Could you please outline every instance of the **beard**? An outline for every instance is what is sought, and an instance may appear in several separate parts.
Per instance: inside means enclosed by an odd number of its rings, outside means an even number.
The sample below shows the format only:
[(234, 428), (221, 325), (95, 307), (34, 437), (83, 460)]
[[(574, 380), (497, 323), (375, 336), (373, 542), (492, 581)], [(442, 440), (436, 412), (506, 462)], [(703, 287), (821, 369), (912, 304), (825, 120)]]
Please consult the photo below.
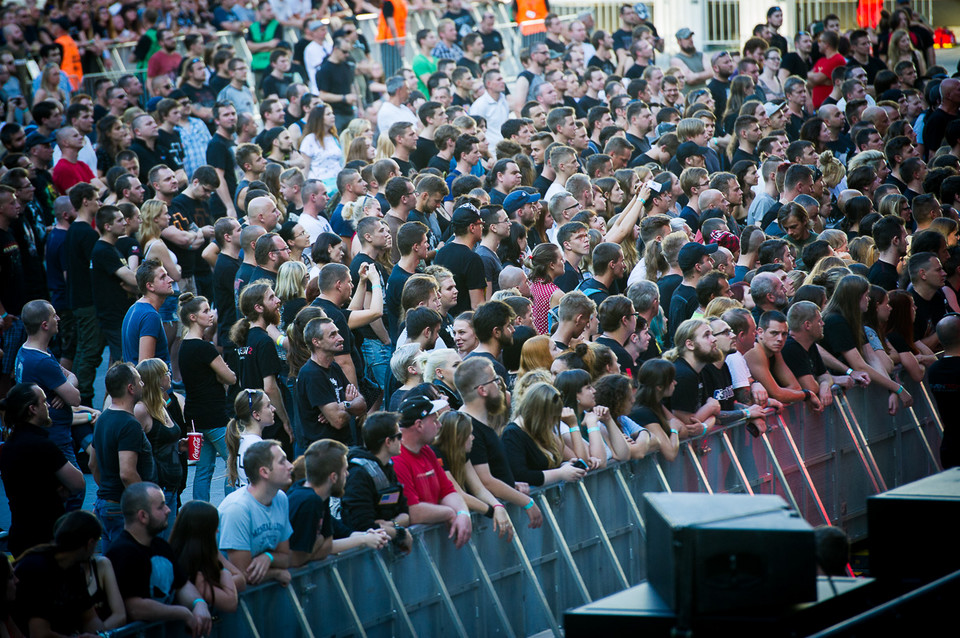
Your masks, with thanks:
[(343, 497), (345, 489), (346, 476), (343, 476), (332, 486), (331, 491), (331, 496), (339, 498)]
[(158, 519), (154, 519), (151, 515), (151, 518), (147, 525), (146, 530), (151, 537), (155, 537), (168, 528), (168, 518)]
[(682, 52), (688, 55), (692, 55), (692, 54), (696, 53), (697, 50), (695, 45), (692, 44), (688, 47), (681, 47)]
[(717, 361), (719, 356), (721, 359), (724, 355), (715, 346), (708, 350), (700, 348), (698, 343), (693, 352), (694, 356), (697, 361), (703, 363), (712, 363)]
[(502, 392), (494, 396), (487, 395), (484, 399), (484, 405), (489, 415), (500, 415), (505, 409), (505, 399)]
[(279, 308), (269, 309), (265, 308), (262, 316), (267, 321), (268, 325), (279, 325), (281, 320), (281, 316)]

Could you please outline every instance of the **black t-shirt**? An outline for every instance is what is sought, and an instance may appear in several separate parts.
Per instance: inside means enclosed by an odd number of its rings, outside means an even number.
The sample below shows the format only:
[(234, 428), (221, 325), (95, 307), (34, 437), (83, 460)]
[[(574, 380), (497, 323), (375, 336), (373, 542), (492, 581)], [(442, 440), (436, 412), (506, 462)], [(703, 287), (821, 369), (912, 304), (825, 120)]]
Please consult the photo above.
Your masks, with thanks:
[(205, 84), (199, 88), (194, 87), (185, 81), (180, 88), (189, 99), (191, 103), (200, 105), (200, 106), (209, 108), (214, 106), (218, 92), (214, 91), (211, 86)]
[[(334, 63), (329, 56), (324, 60), (316, 74), (316, 83), (318, 87), (322, 87), (324, 91), (339, 95), (351, 94), (356, 64), (352, 59), (348, 58), (340, 63)], [(354, 113), (353, 106), (343, 100), (330, 104), (334, 113), (342, 115), (350, 115)]]
[(235, 284), (238, 270), (241, 264), (240, 260), (220, 252), (218, 256), (213, 273), (214, 305), (218, 313), (218, 336), (221, 342), (237, 319), (235, 300)]
[(418, 137), (417, 146), (415, 150), (410, 157), (412, 163), (416, 170), (421, 170), (427, 166), (432, 158), (438, 153), (438, 149), (434, 141), (422, 137)]
[(831, 354), (839, 359), (843, 363), (842, 353), (857, 348), (857, 340), (849, 324), (845, 318), (838, 313), (829, 313), (823, 316), (824, 326), (824, 338), (822, 342), (825, 349)]
[(532, 486), (541, 487), (545, 481), (543, 471), (550, 469), (549, 460), (529, 434), (515, 423), (509, 423), (502, 433), (502, 443), (512, 471), (517, 480), (527, 483)]
[(960, 357), (948, 356), (933, 363), (928, 370), (928, 380), (944, 426), (944, 432), (940, 451), (942, 466), (946, 468), (960, 465), (960, 454), (957, 453), (955, 440), (957, 424), (955, 415), (960, 414)]
[(412, 162), (395, 157), (390, 158), (397, 163), (400, 171), (400, 175), (408, 178), (415, 177), (417, 173), (417, 169)]
[[(182, 193), (173, 198), (168, 208), (171, 218), (171, 223), (182, 231), (189, 231), (196, 227), (212, 224), (214, 220), (209, 219), (203, 202), (189, 197), (186, 193)], [(168, 247), (176, 256), (181, 269), (182, 277), (191, 277), (195, 272), (197, 263), (201, 258), (202, 248), (192, 248), (178, 246), (172, 243), (167, 243)]]
[(92, 287), (97, 315), (101, 326), (105, 328), (119, 328), (126, 312), (131, 304), (131, 300), (123, 286), (120, 278), (115, 274), (117, 270), (127, 266), (115, 246), (103, 240), (98, 240), (92, 250), (90, 266)]
[[(390, 275), (383, 266), (368, 255), (364, 253), (359, 253), (352, 260), (350, 266), (350, 272), (354, 287), (358, 286), (359, 280), (359, 270), (364, 263), (369, 263), (374, 265), (378, 271), (382, 284), (382, 288), (381, 293), (384, 297), (384, 304), (386, 304), (386, 287), (388, 283)], [(379, 338), (374, 332), (369, 324), (358, 329), (357, 332), (363, 339), (373, 339), (378, 340)]]
[(636, 378), (637, 369), (636, 362), (626, 349), (617, 341), (607, 336), (601, 336), (596, 339), (596, 342), (611, 348), (616, 356), (622, 374), (627, 374), (632, 378)]
[(631, 46), (633, 39), (633, 35), (632, 30), (619, 29), (612, 34), (614, 50), (627, 49)]
[(691, 317), (699, 305), (697, 300), (695, 288), (691, 286), (681, 283), (674, 291), (670, 301), (668, 320), (668, 330), (671, 343), (673, 336), (680, 324)]
[(128, 261), (132, 257), (141, 258), (141, 252), (139, 242), (135, 236), (126, 236), (118, 238), (115, 246), (121, 255), (123, 259)]
[(471, 309), (469, 290), (486, 290), (486, 281), (482, 258), (465, 245), (455, 242), (448, 242), (438, 252), (435, 258), (434, 263), (445, 267), (453, 273), (456, 286), (459, 292), (457, 304), (447, 312), (456, 316), (463, 312)]
[(914, 340), (916, 341), (924, 338), (933, 332), (937, 324), (947, 312), (946, 299), (942, 290), (938, 289), (930, 300), (926, 300), (915, 291), (911, 289), (911, 293), (914, 299), (916, 306), (916, 314), (914, 322)]
[(184, 414), (188, 422), (193, 422), (195, 429), (204, 430), (226, 426), (227, 416), (224, 386), (217, 378), (211, 364), (220, 354), (213, 344), (201, 339), (184, 339), (181, 343), (179, 354), (179, 363), (185, 391), (185, 403)]
[(868, 279), (871, 284), (880, 286), (888, 291), (897, 289), (898, 285), (898, 276), (897, 269), (894, 265), (878, 259), (871, 267), (868, 273)]
[(254, 389), (264, 389), (264, 378), (271, 376), (279, 376), (282, 371), (282, 365), (274, 342), (263, 328), (256, 326), (251, 326), (247, 336), (247, 342), (245, 346), (238, 346), (236, 350), (239, 360), (239, 368), (237, 372), (239, 388)]
[(290, 550), (301, 552), (312, 552), (318, 537), (333, 538), (332, 516), (329, 510), (329, 499), (323, 499), (311, 488), (305, 486), (305, 481), (298, 481), (292, 485), (288, 492), (289, 517), (293, 532), (289, 539)]
[(213, 93), (215, 97), (228, 85), (230, 84), (230, 77), (224, 77), (214, 74), (209, 78), (209, 88)]
[(827, 370), (817, 347), (813, 345), (808, 351), (792, 337), (788, 337), (782, 350), (782, 355), (785, 363), (797, 379), (809, 375), (816, 379), (827, 372)]
[(500, 439), (492, 428), (471, 417), (473, 428), (474, 441), (469, 458), (474, 467), (483, 464), (488, 464), (491, 475), (512, 487), (515, 483), (514, 475), (507, 459), (503, 444)]
[(161, 153), (155, 139), (153, 149), (149, 148), (145, 142), (139, 138), (135, 138), (128, 149), (134, 151), (138, 158), (140, 171), (139, 178), (142, 183), (146, 188), (149, 183), (148, 175), (151, 170), (158, 165), (165, 163), (165, 159)]
[(717, 135), (720, 135), (720, 121), (726, 109), (727, 95), (730, 85), (729, 81), (722, 81), (716, 78), (712, 78), (707, 84), (707, 88), (711, 93), (715, 101), (715, 107), (714, 112), (717, 119), (718, 128)]
[(701, 376), (704, 388), (705, 396), (714, 398), (719, 402), (722, 411), (731, 411), (735, 409), (735, 398), (731, 373), (725, 361), (719, 369), (711, 363), (706, 364), (701, 372)]
[(686, 360), (681, 357), (675, 363), (676, 374), (675, 379), (677, 384), (671, 399), (671, 409), (690, 413), (694, 413), (706, 402), (707, 396), (705, 385), (702, 376), (695, 371)]
[(494, 371), (508, 386), (508, 371), (504, 364), (490, 353), (473, 351), (464, 356), (464, 360), (474, 357), (481, 357), (487, 360), (493, 365)]
[(364, 362), (359, 349), (359, 344), (355, 335), (350, 329), (348, 324), (351, 311), (337, 306), (331, 301), (318, 297), (312, 305), (319, 307), (325, 312), (326, 316), (333, 320), (339, 331), (340, 335), (344, 338), (343, 353), (351, 355), (358, 379), (363, 376)]
[(614, 75), (616, 70), (616, 65), (613, 59), (602, 60), (602, 59), (595, 55), (587, 62), (587, 68), (592, 67), (596, 67), (601, 69), (608, 75)]
[(386, 326), (391, 339), (395, 341), (399, 335), (399, 317), (401, 309), (401, 298), (403, 288), (406, 282), (414, 273), (410, 273), (404, 270), (398, 263), (393, 268), (387, 281), (385, 304)]
[(948, 114), (941, 108), (936, 108), (932, 114), (925, 118), (922, 133), (922, 142), (928, 157), (932, 157), (933, 153), (938, 149), (944, 141), (945, 132), (948, 124), (960, 118), (960, 113), (952, 115)]
[(446, 176), (450, 169), (450, 160), (434, 155), (428, 160), (427, 167), (430, 168), (435, 168), (440, 171), (443, 176)]
[(93, 249), (99, 238), (97, 231), (87, 222), (80, 220), (76, 220), (70, 224), (65, 241), (67, 264), (67, 289), (70, 308), (75, 309), (94, 306), (90, 261)]
[(349, 383), (338, 364), (334, 361), (329, 368), (324, 368), (311, 359), (302, 366), (297, 376), (296, 397), (301, 430), (306, 441), (311, 442), (322, 439), (333, 439), (349, 446), (355, 444), (352, 428), (349, 423), (340, 430), (326, 423), (319, 423), (319, 417), (323, 406), (332, 403), (341, 403), (345, 401), (345, 389)]
[(61, 568), (54, 554), (54, 549), (27, 554), (17, 565), (15, 572), (19, 582), (16, 588), (16, 604), (11, 604), (13, 616), (26, 628), (31, 618), (46, 620), (50, 625), (50, 629), (60, 635), (74, 635), (83, 630), (83, 616), (94, 606), (95, 601), (88, 591), (85, 574), (80, 563), (65, 569)]
[(576, 268), (566, 260), (564, 262), (564, 273), (555, 279), (553, 283), (565, 293), (568, 293), (576, 289), (579, 284), (583, 281), (583, 272)]
[(24, 423), (15, 427), (0, 449), (0, 470), (11, 513), (11, 525), (7, 545), (14, 556), (18, 556), (30, 546), (52, 541), (54, 522), (65, 513), (64, 503), (58, 491), (62, 486), (55, 473), (68, 461), (59, 447), (51, 441), (45, 428)]
[(154, 600), (166, 604), (172, 604), (178, 590), (186, 584), (187, 578), (181, 569), (171, 547), (163, 538), (153, 538), (149, 546), (142, 545), (128, 532), (124, 530), (106, 553), (113, 566), (120, 594), (123, 598), (135, 597)]
[(284, 75), (280, 80), (271, 74), (267, 74), (261, 84), (261, 92), (264, 97), (268, 97), (274, 95), (281, 99), (285, 99), (286, 90), (293, 82), (293, 77), (289, 74)]
[[(236, 170), (236, 164), (234, 154), (234, 142), (218, 134), (214, 134), (207, 147), (206, 156), (206, 161), (208, 165), (221, 169), (224, 173), (228, 193), (232, 201), (236, 194), (237, 183)], [(220, 200), (220, 196), (215, 193), (210, 199), (210, 212), (216, 220), (226, 215), (226, 204)]]
[(790, 52), (782, 57), (781, 68), (788, 70), (791, 76), (806, 77), (810, 70), (810, 64), (805, 60), (796, 52)]
[(235, 307), (239, 305), (239, 296), (245, 286), (252, 281), (252, 276), (257, 269), (258, 268), (245, 262), (241, 262), (236, 272), (236, 275), (234, 283), (234, 301)]
[(119, 451), (130, 451), (138, 454), (136, 469), (142, 481), (155, 481), (156, 470), (151, 446), (144, 433), (141, 425), (133, 415), (123, 410), (115, 409), (108, 409), (103, 411), (96, 424), (93, 441), (100, 473), (98, 495), (101, 499), (119, 502), (125, 488), (120, 476), (119, 459)]
[(184, 168), (184, 151), (183, 144), (180, 133), (175, 129), (169, 133), (161, 128), (158, 131), (158, 136), (156, 142), (156, 149), (168, 167), (175, 171)]
[(661, 308), (665, 308), (669, 310), (673, 295), (675, 290), (682, 282), (682, 276), (678, 274), (669, 274), (662, 277), (656, 282), (660, 293), (660, 302)]

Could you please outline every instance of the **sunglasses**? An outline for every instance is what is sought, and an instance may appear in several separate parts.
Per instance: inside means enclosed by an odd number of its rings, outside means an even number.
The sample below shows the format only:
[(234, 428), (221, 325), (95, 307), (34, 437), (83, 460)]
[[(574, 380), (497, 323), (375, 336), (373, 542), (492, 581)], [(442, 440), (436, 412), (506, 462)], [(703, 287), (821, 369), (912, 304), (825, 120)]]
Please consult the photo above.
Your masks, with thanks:
[(399, 440), (402, 436), (402, 432), (399, 432), (399, 431), (395, 433), (387, 436), (386, 439), (387, 440), (391, 441), (395, 441)]

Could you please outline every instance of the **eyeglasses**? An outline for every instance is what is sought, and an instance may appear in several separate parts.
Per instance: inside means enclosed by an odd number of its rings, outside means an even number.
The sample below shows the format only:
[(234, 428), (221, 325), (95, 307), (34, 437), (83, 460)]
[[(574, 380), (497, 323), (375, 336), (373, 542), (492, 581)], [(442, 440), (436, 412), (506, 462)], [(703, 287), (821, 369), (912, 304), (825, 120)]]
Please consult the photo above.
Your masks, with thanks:
[(732, 331), (731, 327), (726, 329), (718, 332), (713, 332), (714, 336), (731, 335), (732, 335)]
[(387, 435), (386, 440), (392, 441), (396, 441), (400, 439), (402, 436), (402, 432), (397, 432), (391, 435)]
[(497, 376), (496, 377), (488, 381), (475, 386), (474, 385), (474, 390), (479, 389), (479, 388), (490, 384), (495, 383), (502, 388), (505, 386), (504, 382), (501, 377)]

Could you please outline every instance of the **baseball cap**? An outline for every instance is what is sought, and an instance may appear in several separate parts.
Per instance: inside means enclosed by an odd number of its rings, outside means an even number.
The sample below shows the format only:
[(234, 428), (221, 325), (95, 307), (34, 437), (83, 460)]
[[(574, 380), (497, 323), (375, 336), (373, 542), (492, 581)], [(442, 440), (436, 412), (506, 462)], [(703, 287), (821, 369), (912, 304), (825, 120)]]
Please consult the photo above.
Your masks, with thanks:
[(677, 39), (684, 39), (689, 38), (695, 34), (691, 29), (685, 27), (677, 31), (675, 35)]
[(479, 212), (473, 204), (465, 204), (455, 209), (451, 217), (451, 223), (454, 228), (465, 228), (470, 225), (482, 221)]
[(416, 421), (449, 407), (448, 402), (444, 399), (433, 400), (422, 394), (417, 394), (405, 397), (400, 406), (399, 410), (401, 417), (399, 425), (404, 428), (414, 425)]
[(25, 149), (31, 148), (34, 146), (44, 144), (53, 144), (55, 140), (55, 136), (45, 136), (38, 132), (34, 132), (27, 136), (25, 143)]
[(888, 89), (880, 96), (879, 100), (887, 100), (897, 102), (904, 97), (905, 97), (905, 93), (899, 89)]
[(769, 117), (780, 110), (786, 108), (786, 103), (775, 104), (771, 102), (764, 103), (765, 114)]
[(677, 128), (676, 124), (668, 122), (662, 122), (656, 126), (656, 136), (658, 139), (662, 136), (668, 133), (675, 132), (676, 128)]
[(712, 244), (706, 245), (695, 242), (689, 242), (682, 247), (679, 253), (678, 260), (678, 265), (682, 271), (687, 271), (701, 261), (704, 256), (714, 253), (718, 250), (719, 244)]
[(681, 164), (688, 158), (696, 155), (705, 156), (707, 152), (706, 148), (702, 147), (691, 141), (687, 141), (679, 145), (676, 152), (677, 159)]
[(728, 231), (720, 229), (716, 229), (711, 234), (708, 243), (714, 243), (729, 250), (732, 253), (736, 253), (740, 248), (740, 243), (738, 238), (732, 233)]
[(531, 194), (519, 189), (511, 192), (503, 201), (503, 209), (509, 214), (513, 214), (522, 207), (527, 204), (540, 201), (540, 193)]

